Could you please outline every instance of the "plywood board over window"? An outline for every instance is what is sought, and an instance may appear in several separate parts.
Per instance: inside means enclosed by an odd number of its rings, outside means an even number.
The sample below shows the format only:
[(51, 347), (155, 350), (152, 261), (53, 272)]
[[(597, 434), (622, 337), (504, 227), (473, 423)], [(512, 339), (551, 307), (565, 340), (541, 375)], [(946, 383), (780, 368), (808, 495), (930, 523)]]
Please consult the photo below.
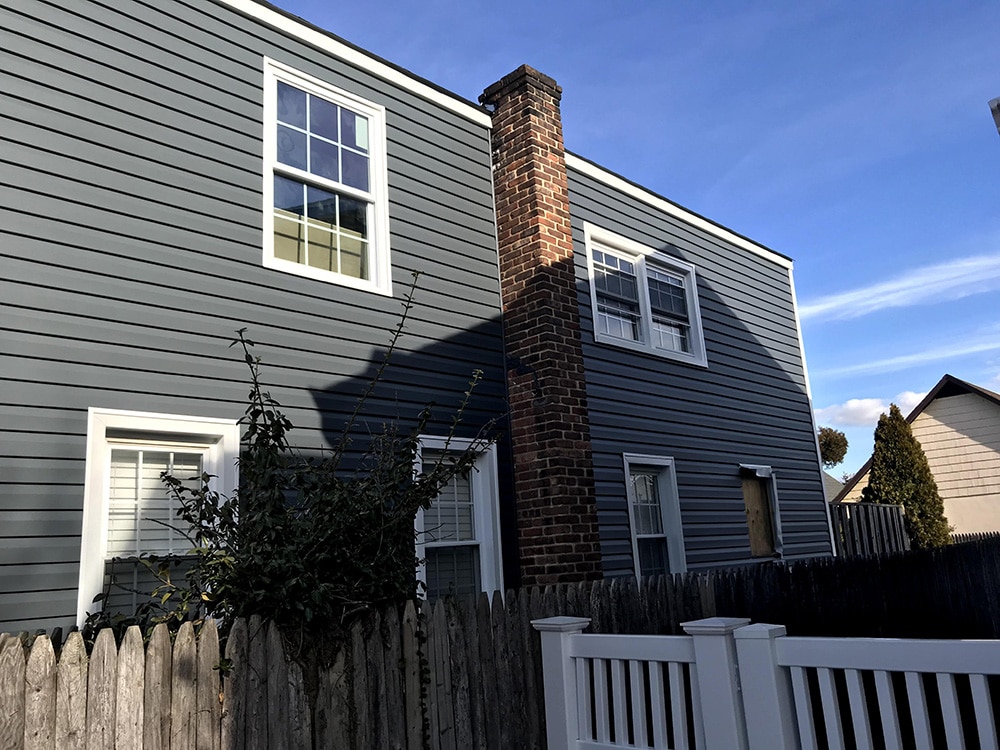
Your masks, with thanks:
[(770, 466), (741, 465), (742, 491), (746, 514), (751, 552), (752, 557), (781, 557), (782, 548), (776, 478)]

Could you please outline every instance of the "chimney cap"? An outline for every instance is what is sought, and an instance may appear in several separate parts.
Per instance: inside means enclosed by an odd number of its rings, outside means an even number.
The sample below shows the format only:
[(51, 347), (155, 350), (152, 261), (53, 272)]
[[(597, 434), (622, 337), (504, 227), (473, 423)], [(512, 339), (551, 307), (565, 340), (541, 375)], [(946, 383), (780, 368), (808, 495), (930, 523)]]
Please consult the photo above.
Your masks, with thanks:
[(480, 103), (487, 106), (495, 106), (498, 101), (508, 96), (514, 91), (530, 86), (541, 89), (553, 97), (557, 102), (561, 99), (562, 89), (554, 79), (542, 73), (529, 65), (524, 64), (485, 89), (483, 93), (479, 98)]

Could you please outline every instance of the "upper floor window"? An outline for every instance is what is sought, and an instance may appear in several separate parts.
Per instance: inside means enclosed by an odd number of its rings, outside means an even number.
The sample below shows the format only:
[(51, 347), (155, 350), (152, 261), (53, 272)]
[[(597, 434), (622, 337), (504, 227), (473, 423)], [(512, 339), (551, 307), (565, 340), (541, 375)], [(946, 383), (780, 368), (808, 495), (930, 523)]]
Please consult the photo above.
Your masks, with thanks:
[(271, 60), (266, 60), (264, 75), (264, 201), (264, 266), (385, 294), (391, 294), (387, 199), (385, 109)]
[(701, 326), (695, 270), (690, 264), (594, 226), (587, 224), (585, 230), (595, 335), (596, 341), (628, 347), (700, 365), (707, 365)]

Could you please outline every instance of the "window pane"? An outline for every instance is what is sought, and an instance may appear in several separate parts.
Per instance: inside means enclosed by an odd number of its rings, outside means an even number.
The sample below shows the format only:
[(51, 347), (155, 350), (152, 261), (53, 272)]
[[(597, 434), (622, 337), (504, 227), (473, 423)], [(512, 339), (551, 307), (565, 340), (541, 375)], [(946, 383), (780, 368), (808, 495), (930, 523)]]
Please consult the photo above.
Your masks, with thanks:
[(367, 223), (368, 203), (344, 197), (340, 198), (340, 228), (346, 234), (352, 234), (360, 238), (367, 238)]
[(303, 262), (304, 240), (305, 225), (300, 221), (294, 220), (288, 212), (276, 211), (274, 219), (274, 255), (278, 258), (294, 262)]
[(669, 572), (666, 541), (664, 537), (648, 537), (637, 540), (639, 555), (639, 565), (640, 575), (645, 576), (662, 575)]
[(307, 170), (306, 134), (282, 125), (278, 125), (277, 132), (277, 158), (279, 162), (298, 169)]
[(367, 156), (344, 149), (342, 153), (343, 174), (341, 182), (346, 185), (367, 192), (369, 189), (369, 160)]
[(470, 594), (478, 594), (481, 589), (479, 563), (479, 550), (477, 545), (430, 548), (426, 550), (426, 571), (427, 596), (430, 600), (449, 594), (463, 595)]
[(653, 312), (672, 315), (676, 316), (683, 320), (687, 320), (687, 305), (684, 281), (681, 277), (654, 268), (650, 268), (647, 275), (650, 295), (650, 302)]
[(307, 189), (308, 205), (307, 209), (309, 220), (326, 223), (332, 226), (337, 226), (337, 195), (332, 192), (309, 186)]
[(648, 471), (633, 471), (631, 476), (633, 512), (636, 526), (635, 534), (663, 534), (662, 513), (658, 483), (658, 472)]
[(340, 235), (340, 273), (357, 278), (368, 278), (367, 265), (367, 243), (349, 236)]
[(310, 132), (335, 142), (339, 141), (338, 125), (340, 108), (334, 104), (316, 96), (310, 96)]
[(337, 271), (337, 257), (336, 234), (329, 229), (311, 223), (308, 228), (308, 265), (325, 270)]
[(274, 205), (276, 209), (280, 209), (296, 216), (304, 216), (304, 184), (284, 177), (274, 176)]
[(657, 348), (674, 351), (690, 352), (690, 343), (688, 334), (689, 326), (681, 324), (671, 319), (653, 317), (653, 345)]
[(283, 82), (277, 82), (277, 105), (278, 115), (277, 119), (281, 122), (303, 129), (306, 127), (306, 93)]
[(348, 110), (344, 109), (341, 112), (341, 143), (348, 147), (367, 152), (368, 148), (368, 123), (367, 119)]
[(636, 341), (641, 340), (641, 315), (638, 305), (628, 305), (615, 300), (603, 299), (598, 294), (597, 326), (599, 331), (618, 338)]
[(326, 141), (312, 137), (309, 139), (310, 145), (310, 172), (320, 177), (334, 181), (340, 182), (339, 147)]

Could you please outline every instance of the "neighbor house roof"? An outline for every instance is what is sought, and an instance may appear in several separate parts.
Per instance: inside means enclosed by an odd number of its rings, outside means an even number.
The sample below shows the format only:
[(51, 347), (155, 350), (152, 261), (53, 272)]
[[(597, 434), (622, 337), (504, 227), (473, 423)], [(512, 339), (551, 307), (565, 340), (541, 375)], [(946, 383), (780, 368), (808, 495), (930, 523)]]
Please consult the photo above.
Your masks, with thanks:
[[(989, 390), (957, 378), (946, 373), (942, 378), (927, 394), (924, 398), (910, 413), (906, 418), (907, 423), (912, 423), (935, 399), (964, 394), (973, 394), (978, 395), (1000, 406), (1000, 395)], [(858, 482), (866, 476), (871, 468), (872, 457), (866, 462), (843, 487), (837, 495), (831, 502), (838, 503), (851, 492)]]

